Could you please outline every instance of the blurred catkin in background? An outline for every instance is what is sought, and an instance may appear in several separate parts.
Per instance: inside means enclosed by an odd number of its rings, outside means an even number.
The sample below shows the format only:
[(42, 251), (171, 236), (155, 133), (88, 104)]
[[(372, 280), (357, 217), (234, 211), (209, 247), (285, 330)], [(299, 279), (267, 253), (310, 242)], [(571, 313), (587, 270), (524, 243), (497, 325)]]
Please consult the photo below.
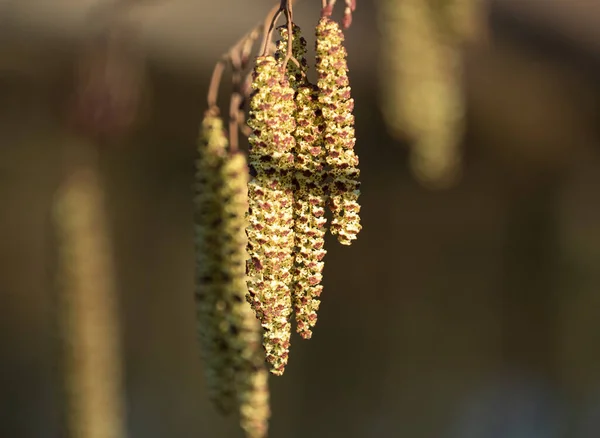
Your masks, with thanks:
[(465, 100), (463, 78), (463, 44), (480, 34), (481, 0), (451, 0), (442, 2), (431, 0), (378, 0), (379, 19), (382, 42), (380, 53), (381, 101), (384, 118), (391, 134), (396, 137), (407, 140), (411, 146), (411, 168), (416, 178), (429, 187), (446, 187), (456, 182), (461, 173), (461, 146), (465, 129)]
[(118, 306), (116, 294), (112, 251), (105, 207), (104, 191), (92, 152), (84, 142), (74, 142), (73, 148), (81, 149), (73, 154), (73, 161), (63, 182), (56, 195), (54, 209), (54, 221), (58, 246), (58, 297), (57, 314), (62, 344), (61, 369), (65, 386), (67, 427), (70, 438), (121, 438), (125, 436), (121, 354)]

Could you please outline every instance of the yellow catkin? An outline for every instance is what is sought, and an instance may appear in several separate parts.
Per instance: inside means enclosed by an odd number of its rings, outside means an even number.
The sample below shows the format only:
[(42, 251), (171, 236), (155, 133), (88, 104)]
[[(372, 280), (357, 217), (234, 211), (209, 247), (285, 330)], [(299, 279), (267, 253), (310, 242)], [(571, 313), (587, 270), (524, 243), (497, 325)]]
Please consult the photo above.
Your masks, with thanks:
[(293, 150), (296, 144), (293, 135), (295, 127), (294, 115), (295, 111), (294, 92), (273, 56), (257, 57), (253, 78), (248, 125), (252, 131), (250, 138), (249, 162), (252, 178), (249, 184), (248, 243), (249, 261), (247, 265), (248, 281), (248, 298), (264, 330), (263, 343), (271, 372), (276, 375), (282, 375), (288, 361), (291, 331), (292, 300), (290, 287), (294, 262), (293, 203), (292, 171), (294, 164)]
[[(63, 362), (67, 404), (67, 424), (71, 438), (121, 438), (125, 436), (123, 391), (122, 382), (122, 363), (120, 355), (120, 327), (111, 247), (104, 200), (104, 193), (96, 166), (91, 164), (76, 165), (57, 193), (54, 208), (54, 217), (58, 243), (58, 279), (59, 285), (58, 314), (64, 348)], [(73, 156), (83, 153), (79, 149)]]
[(354, 150), (355, 141), (354, 118), (353, 113), (354, 101), (351, 97), (346, 57), (347, 53), (343, 45), (344, 38), (343, 33), (338, 23), (326, 17), (322, 17), (316, 28), (316, 50), (317, 56), (316, 67), (318, 75), (319, 101), (321, 108), (325, 127), (324, 132), (324, 139), (327, 152), (327, 163), (330, 169), (332, 181), (329, 187), (329, 204), (333, 217), (330, 227), (332, 233), (337, 235), (338, 241), (345, 245), (350, 245), (362, 228), (360, 223), (358, 198), (360, 194), (358, 176), (359, 178), (358, 157)]
[(462, 154), (460, 150), (464, 129), (465, 100), (463, 86), (462, 43), (480, 34), (480, 9), (478, 0), (425, 1), (421, 0), (380, 0), (380, 20), (383, 50), (381, 69), (383, 86), (381, 95), (384, 118), (393, 135), (406, 138), (412, 142), (411, 167), (416, 177), (424, 184), (433, 187), (444, 187), (455, 183), (460, 175)]
[(195, 205), (196, 283), (196, 299), (200, 338), (211, 399), (221, 412), (228, 413), (237, 408), (240, 413), (241, 425), (249, 438), (262, 438), (266, 436), (270, 414), (267, 375), (261, 343), (261, 327), (245, 297), (247, 289), (245, 275), (247, 255), (246, 219), (245, 215), (248, 208), (248, 170), (244, 154), (227, 152), (227, 142), (221, 118), (209, 114), (203, 121), (198, 148), (200, 157), (197, 162)]
[[(312, 336), (312, 328), (316, 324), (322, 286), (323, 259), (326, 253), (324, 246), (325, 225), (327, 221), (325, 215), (326, 195), (324, 190), (326, 157), (321, 128), (323, 120), (318, 99), (318, 88), (307, 80), (306, 42), (298, 26), (294, 26), (293, 31), (294, 38), (292, 54), (300, 64), (300, 69), (293, 63), (288, 63), (288, 75), (296, 91), (296, 127), (294, 134), (296, 141), (294, 182), (295, 186), (294, 201), (294, 228), (296, 243), (295, 265), (293, 283), (293, 300), (297, 331), (306, 340)], [(278, 53), (283, 57), (287, 48), (287, 27), (279, 27), (282, 38), (278, 45)]]

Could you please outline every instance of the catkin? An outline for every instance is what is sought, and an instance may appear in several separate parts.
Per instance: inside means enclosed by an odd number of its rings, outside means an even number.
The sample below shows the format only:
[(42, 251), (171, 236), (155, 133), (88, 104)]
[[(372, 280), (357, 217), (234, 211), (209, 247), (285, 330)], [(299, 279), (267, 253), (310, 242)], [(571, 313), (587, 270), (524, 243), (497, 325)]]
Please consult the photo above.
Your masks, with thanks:
[(465, 105), (462, 77), (463, 71), (461, 45), (466, 40), (474, 37), (479, 31), (478, 24), (479, 0), (428, 1), (418, 0), (380, 0), (380, 19), (383, 49), (382, 66), (382, 103), (384, 118), (392, 133), (398, 136), (406, 136), (413, 144), (411, 155), (411, 168), (417, 179), (428, 186), (441, 187), (453, 184), (460, 175), (461, 157), (460, 145), (463, 137)]
[(227, 152), (227, 140), (220, 117), (208, 114), (203, 121), (199, 139), (195, 194), (196, 292), (197, 314), (199, 325), (199, 332), (211, 399), (220, 412), (229, 413), (238, 407), (242, 426), (249, 438), (261, 438), (266, 436), (269, 414), (269, 400), (264, 355), (261, 346), (261, 327), (245, 298), (246, 290), (245, 273), (247, 236), (245, 232), (246, 224), (248, 170), (244, 154)]
[[(288, 76), (296, 91), (296, 127), (294, 134), (296, 141), (294, 183), (295, 187), (294, 200), (294, 229), (296, 241), (295, 265), (293, 283), (293, 301), (297, 331), (303, 338), (308, 339), (313, 335), (311, 329), (316, 324), (322, 286), (323, 259), (326, 253), (324, 246), (324, 237), (326, 230), (325, 206), (326, 198), (324, 184), (326, 177), (325, 162), (325, 150), (320, 126), (324, 123), (318, 100), (318, 88), (309, 82), (306, 76), (307, 65), (306, 56), (306, 40), (301, 36), (299, 27), (294, 25), (293, 34), (292, 55), (299, 61), (300, 69), (292, 61), (288, 65)], [(283, 56), (287, 48), (287, 27), (279, 27), (282, 39), (278, 43), (278, 52)]]
[[(57, 194), (53, 212), (58, 241), (58, 280), (60, 288), (57, 307), (63, 347), (62, 362), (66, 387), (68, 435), (73, 438), (120, 438), (125, 436), (123, 390), (119, 318), (110, 235), (105, 207), (104, 193), (97, 165), (93, 161), (77, 163)], [(77, 144), (72, 157), (87, 155), (86, 144)]]
[(354, 100), (351, 98), (347, 62), (347, 53), (343, 45), (344, 37), (338, 23), (326, 17), (322, 17), (316, 28), (316, 49), (317, 55), (316, 66), (318, 77), (319, 98), (325, 127), (324, 132), (324, 139), (327, 152), (327, 163), (330, 168), (332, 179), (329, 189), (329, 207), (333, 214), (333, 218), (330, 227), (332, 233), (337, 235), (338, 241), (345, 245), (350, 245), (362, 228), (359, 216), (360, 207), (358, 200), (360, 193), (358, 158), (354, 150), (355, 141), (354, 118), (353, 114)]
[(250, 258), (247, 264), (248, 282), (248, 300), (251, 304), (264, 329), (263, 342), (272, 373), (279, 376), (283, 373), (288, 360), (291, 332), (290, 318), (292, 311), (291, 285), (294, 260), (293, 203), (292, 171), (294, 164), (293, 150), (295, 145), (293, 134), (295, 127), (294, 115), (295, 109), (294, 92), (273, 56), (257, 57), (253, 78), (248, 125), (251, 129), (249, 157), (252, 178), (249, 184), (250, 207), (248, 214), (248, 251)]

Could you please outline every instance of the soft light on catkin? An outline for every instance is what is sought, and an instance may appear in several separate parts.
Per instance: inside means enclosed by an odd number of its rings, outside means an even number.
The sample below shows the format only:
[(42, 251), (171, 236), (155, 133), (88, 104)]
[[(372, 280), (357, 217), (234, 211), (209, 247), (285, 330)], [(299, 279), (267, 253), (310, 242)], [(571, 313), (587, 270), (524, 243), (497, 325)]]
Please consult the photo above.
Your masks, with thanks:
[(226, 414), (239, 408), (242, 427), (250, 438), (261, 438), (266, 436), (269, 414), (269, 402), (264, 355), (261, 345), (261, 327), (245, 298), (246, 290), (245, 272), (247, 239), (245, 231), (246, 223), (245, 215), (248, 207), (248, 172), (245, 156), (227, 151), (227, 140), (221, 119), (209, 113), (202, 122), (198, 151), (195, 197), (196, 285), (196, 297), (199, 332), (211, 398), (219, 410)]
[(283, 375), (288, 359), (291, 333), (290, 317), (292, 312), (291, 284), (294, 261), (293, 202), (292, 170), (294, 165), (293, 151), (295, 144), (293, 134), (295, 127), (294, 115), (295, 111), (294, 92), (273, 56), (257, 57), (253, 78), (248, 125), (252, 130), (249, 140), (250, 145), (249, 158), (252, 178), (249, 184), (250, 206), (248, 216), (248, 251), (250, 258), (247, 265), (248, 281), (248, 299), (261, 323), (264, 330), (263, 342), (272, 374)]
[[(296, 141), (294, 182), (295, 186), (294, 201), (294, 229), (296, 240), (296, 249), (293, 285), (293, 300), (297, 331), (305, 340), (312, 336), (311, 328), (316, 324), (322, 286), (323, 259), (326, 253), (324, 246), (325, 227), (326, 223), (325, 212), (326, 195), (323, 187), (326, 179), (325, 160), (326, 151), (323, 145), (323, 137), (320, 127), (323, 123), (318, 97), (318, 88), (306, 79), (307, 62), (305, 57), (306, 51), (306, 40), (301, 36), (299, 27), (294, 25), (292, 54), (300, 65), (300, 70), (293, 61), (288, 64), (288, 76), (295, 79), (296, 101), (296, 127), (294, 134)], [(278, 53), (283, 56), (287, 48), (287, 27), (279, 27), (282, 38), (278, 45)]]
[(317, 55), (316, 66), (318, 77), (319, 98), (325, 127), (324, 132), (324, 139), (327, 152), (327, 160), (333, 180), (329, 186), (329, 206), (333, 214), (333, 218), (330, 227), (332, 233), (337, 235), (339, 243), (350, 245), (361, 229), (358, 198), (360, 194), (358, 176), (359, 178), (358, 157), (354, 152), (355, 137), (353, 109), (354, 101), (351, 97), (346, 57), (347, 53), (343, 45), (344, 36), (338, 23), (326, 17), (322, 17), (316, 28), (316, 49)]

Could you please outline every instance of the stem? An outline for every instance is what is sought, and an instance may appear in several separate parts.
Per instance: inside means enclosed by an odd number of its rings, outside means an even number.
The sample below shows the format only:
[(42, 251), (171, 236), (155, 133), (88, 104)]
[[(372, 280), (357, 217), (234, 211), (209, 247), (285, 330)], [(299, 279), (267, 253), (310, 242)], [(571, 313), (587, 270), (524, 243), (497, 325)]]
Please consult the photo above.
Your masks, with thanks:
[(286, 71), (288, 62), (292, 57), (293, 30), (293, 12), (292, 8), (293, 6), (291, 0), (282, 0), (282, 2), (285, 1), (285, 6), (286, 22), (288, 35), (288, 39), (286, 56), (283, 62), (283, 70)]
[[(271, 49), (271, 38), (275, 23), (281, 14), (285, 13), (289, 37), (286, 57), (283, 64), (285, 67), (290, 59), (298, 64), (297, 60), (292, 56), (293, 3), (298, 0), (280, 0), (279, 4), (271, 9), (264, 20), (244, 35), (224, 53), (214, 67), (209, 86), (207, 100), (209, 111), (218, 112), (218, 94), (224, 71), (229, 63), (233, 69), (232, 76), (233, 92), (230, 100), (229, 117), (230, 150), (235, 151), (238, 147), (238, 132), (244, 117), (243, 105), (245, 97), (249, 94), (251, 89), (248, 85), (250, 74), (242, 81), (242, 72), (247, 66), (253, 45), (262, 33), (261, 49), (260, 54), (264, 57)], [(247, 136), (248, 130), (241, 127), (242, 132)]]
[(261, 52), (261, 56), (266, 56), (268, 52), (268, 45), (271, 40), (272, 35), (274, 28), (276, 22), (280, 16), (285, 10), (284, 2), (287, 0), (281, 0), (281, 3), (271, 20), (267, 32), (263, 33), (263, 47)]
[(231, 62), (232, 58), (236, 53), (241, 60), (242, 68), (244, 68), (251, 51), (252, 47), (258, 37), (262, 32), (263, 38), (261, 45), (264, 49), (265, 43), (268, 50), (268, 43), (269, 39), (264, 31), (268, 24), (273, 22), (274, 18), (270, 18), (275, 14), (280, 13), (280, 4), (271, 9), (264, 20), (245, 34), (232, 46), (222, 55), (220, 59), (214, 67), (208, 92), (207, 101), (209, 108), (213, 108), (217, 107), (218, 93), (223, 73), (227, 63)]
[(222, 59), (217, 62), (214, 68), (212, 74), (208, 92), (207, 101), (209, 109), (217, 107), (217, 101), (219, 88), (224, 70), (226, 65), (224, 60)]

